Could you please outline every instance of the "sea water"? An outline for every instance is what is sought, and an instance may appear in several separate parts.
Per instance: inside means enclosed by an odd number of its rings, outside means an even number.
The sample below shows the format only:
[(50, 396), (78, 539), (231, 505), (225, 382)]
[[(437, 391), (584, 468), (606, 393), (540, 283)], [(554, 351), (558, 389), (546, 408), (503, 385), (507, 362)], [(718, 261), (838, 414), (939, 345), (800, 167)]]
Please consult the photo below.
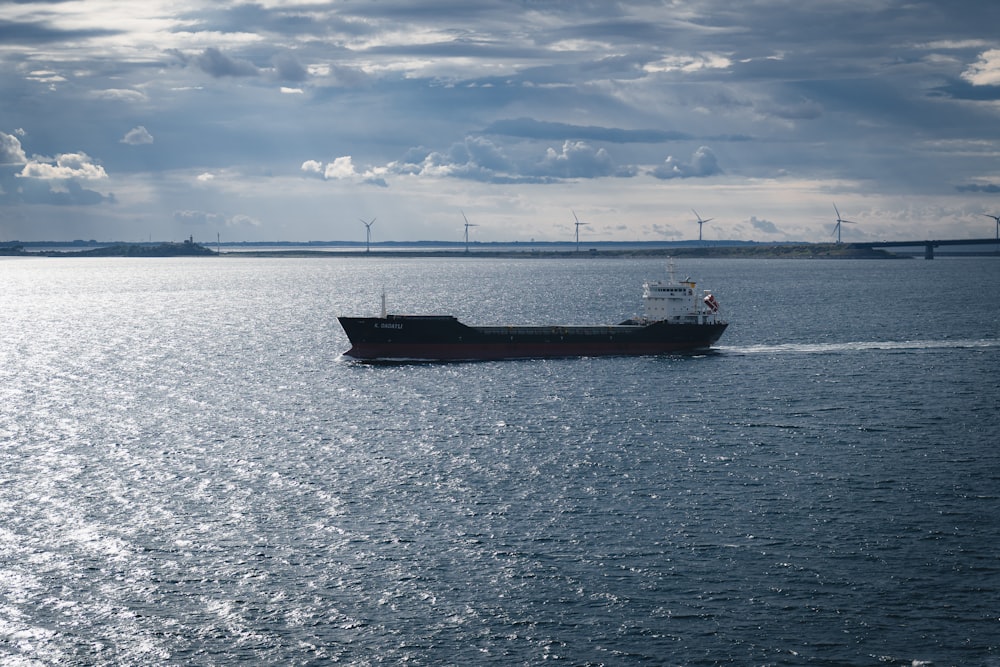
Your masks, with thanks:
[(714, 352), (702, 355), (435, 364), (365, 364), (341, 356), (349, 344), (335, 316), (376, 314), (384, 290), (392, 312), (453, 314), (472, 324), (614, 323), (640, 312), (641, 282), (666, 272), (660, 259), (218, 258), (4, 259), (0, 266), (0, 663), (7, 665), (449, 664), (696, 665), (1000, 665), (1000, 298), (1000, 260), (989, 258), (881, 261), (677, 260), (676, 272), (714, 291), (731, 326)]

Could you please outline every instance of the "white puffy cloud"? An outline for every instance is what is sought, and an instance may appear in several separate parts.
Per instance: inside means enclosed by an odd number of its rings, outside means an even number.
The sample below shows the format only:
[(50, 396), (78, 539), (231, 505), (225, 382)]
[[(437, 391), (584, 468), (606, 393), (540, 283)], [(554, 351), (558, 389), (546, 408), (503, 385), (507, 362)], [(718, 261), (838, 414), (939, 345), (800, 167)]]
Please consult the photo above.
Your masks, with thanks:
[(537, 166), (536, 174), (560, 178), (593, 178), (615, 175), (617, 170), (611, 157), (604, 148), (597, 149), (583, 141), (570, 141), (566, 140), (560, 151), (550, 147), (546, 149), (545, 155)]
[(390, 171), (390, 167), (383, 167), (369, 168), (359, 172), (354, 165), (352, 156), (341, 156), (336, 158), (331, 162), (325, 164), (316, 160), (305, 160), (299, 169), (309, 175), (327, 180), (347, 180), (352, 179), (367, 184), (388, 187), (383, 175)]
[(655, 177), (661, 179), (704, 177), (721, 173), (717, 158), (712, 150), (706, 146), (701, 146), (693, 153), (689, 162), (682, 161), (669, 155), (664, 163), (658, 166), (649, 173)]
[(315, 160), (307, 160), (301, 164), (301, 171), (312, 174), (321, 175), (323, 172), (323, 163)]
[(154, 140), (153, 136), (148, 132), (144, 126), (137, 126), (127, 132), (120, 142), (131, 145), (152, 144)]
[(411, 149), (401, 161), (388, 164), (386, 170), (391, 173), (435, 177), (449, 177), (495, 183), (547, 183), (565, 179), (596, 178), (611, 176), (631, 176), (638, 172), (634, 166), (617, 166), (606, 149), (597, 148), (583, 141), (566, 140), (560, 149), (549, 147), (539, 156), (537, 152), (514, 160), (503, 147), (481, 136), (468, 136), (461, 142), (457, 142), (444, 152)]
[(0, 165), (7, 164), (19, 165), (27, 163), (27, 158), (19, 140), (16, 136), (0, 132)]
[(324, 164), (322, 161), (312, 160), (307, 160), (303, 162), (300, 168), (305, 173), (321, 177), (324, 179), (344, 179), (354, 177), (358, 175), (351, 156), (342, 156), (335, 158), (332, 162)]
[(977, 86), (990, 85), (1000, 85), (1000, 49), (991, 49), (981, 54), (978, 61), (970, 65), (960, 76), (970, 83)]
[(324, 171), (324, 178), (329, 179), (335, 179), (350, 178), (356, 175), (356, 173), (351, 156), (336, 157), (334, 161), (327, 164)]
[(87, 154), (80, 152), (78, 153), (69, 153), (57, 155), (54, 161), (45, 161), (40, 158), (34, 158), (25, 165), (19, 175), (24, 178), (32, 178), (46, 180), (99, 180), (109, 178), (102, 166), (94, 163)]

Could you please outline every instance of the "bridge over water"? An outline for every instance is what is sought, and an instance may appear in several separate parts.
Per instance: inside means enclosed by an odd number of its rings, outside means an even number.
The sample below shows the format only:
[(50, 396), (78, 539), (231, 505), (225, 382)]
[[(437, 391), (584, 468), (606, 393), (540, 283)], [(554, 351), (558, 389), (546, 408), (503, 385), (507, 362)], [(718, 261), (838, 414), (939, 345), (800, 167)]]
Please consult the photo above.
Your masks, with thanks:
[(863, 248), (916, 247), (924, 247), (924, 259), (934, 259), (934, 248), (943, 246), (995, 245), (1000, 253), (1000, 239), (958, 239), (911, 241), (894, 241), (849, 243), (852, 247)]

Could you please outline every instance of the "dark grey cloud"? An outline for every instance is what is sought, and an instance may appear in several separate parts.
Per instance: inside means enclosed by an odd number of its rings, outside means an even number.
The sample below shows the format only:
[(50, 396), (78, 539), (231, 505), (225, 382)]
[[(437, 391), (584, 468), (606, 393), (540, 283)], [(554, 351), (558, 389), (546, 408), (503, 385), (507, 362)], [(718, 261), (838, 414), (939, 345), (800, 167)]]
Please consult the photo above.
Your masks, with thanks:
[(224, 54), (218, 48), (209, 47), (193, 60), (200, 69), (215, 78), (226, 77), (251, 77), (259, 75), (259, 69), (249, 61), (230, 57)]
[(773, 234), (781, 233), (781, 231), (776, 224), (769, 220), (757, 218), (756, 216), (751, 216), (749, 220), (750, 223), (753, 228), (766, 233)]
[(1000, 100), (1000, 85), (973, 85), (966, 81), (957, 78), (944, 85), (939, 86), (933, 89), (932, 93), (945, 97), (960, 100), (980, 101), (991, 102)]
[(1000, 194), (1000, 184), (988, 183), (990, 184), (969, 184), (956, 186), (956, 190), (960, 192), (979, 193), (996, 194)]
[(272, 61), (274, 65), (277, 78), (282, 81), (291, 82), (302, 82), (308, 79), (308, 71), (302, 65), (295, 56), (287, 53), (276, 54)]
[(67, 40), (76, 40), (122, 34), (122, 31), (109, 29), (68, 29), (56, 28), (49, 23), (37, 21), (23, 22), (0, 20), (0, 43), (8, 46), (20, 44), (25, 45), (36, 45), (63, 42)]
[(94, 206), (102, 204), (113, 204), (117, 201), (114, 193), (106, 195), (94, 190), (86, 188), (80, 183), (74, 180), (65, 180), (56, 187), (51, 181), (18, 178), (14, 180), (5, 175), (0, 178), (0, 202), (9, 205), (21, 204), (59, 206)]

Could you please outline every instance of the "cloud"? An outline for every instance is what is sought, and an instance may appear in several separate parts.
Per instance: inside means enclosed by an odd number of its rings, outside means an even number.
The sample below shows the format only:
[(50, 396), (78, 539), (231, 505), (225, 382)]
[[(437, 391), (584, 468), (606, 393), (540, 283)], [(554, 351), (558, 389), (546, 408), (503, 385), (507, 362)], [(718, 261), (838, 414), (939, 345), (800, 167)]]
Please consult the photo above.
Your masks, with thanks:
[(1000, 184), (988, 183), (990, 184), (972, 184), (956, 186), (956, 190), (960, 192), (978, 192), (992, 194), (1000, 194)]
[(311, 174), (322, 175), (323, 173), (323, 163), (315, 160), (307, 160), (301, 164), (301, 171)]
[(279, 54), (273, 58), (272, 63), (274, 66), (274, 73), (277, 78), (282, 81), (293, 82), (301, 82), (306, 80), (309, 76), (308, 72), (295, 57), (290, 54)]
[(549, 176), (559, 178), (593, 178), (618, 175), (622, 176), (633, 175), (628, 169), (622, 170), (617, 169), (611, 157), (604, 148), (596, 149), (592, 146), (582, 141), (565, 141), (560, 152), (552, 148), (547, 149), (544, 157), (537, 166), (536, 175)]
[(17, 191), (8, 199), (29, 204), (34, 204), (58, 206), (64, 206), (83, 205), (87, 206), (100, 204), (106, 202), (115, 203), (116, 199), (113, 194), (106, 196), (96, 191), (83, 188), (78, 182), (71, 180), (63, 182), (57, 182), (42, 180), (24, 180)]
[(186, 225), (201, 226), (214, 225), (224, 223), (224, 217), (218, 214), (195, 210), (179, 210), (174, 212), (173, 217), (175, 221)]
[(195, 62), (201, 70), (215, 78), (228, 77), (251, 77), (259, 75), (259, 69), (249, 61), (231, 58), (225, 55), (217, 48), (209, 47), (201, 54), (195, 58)]
[(528, 118), (497, 120), (484, 129), (484, 133), (545, 140), (581, 140), (600, 141), (612, 143), (660, 143), (669, 141), (686, 140), (693, 138), (683, 132), (649, 129), (632, 130), (595, 126), (581, 126), (564, 123), (540, 121)]
[(715, 155), (710, 148), (703, 146), (695, 151), (691, 158), (690, 162), (686, 163), (676, 159), (672, 156), (668, 156), (664, 163), (648, 173), (659, 179), (685, 178), (698, 177), (706, 177), (722, 173)]
[(81, 153), (69, 153), (57, 155), (54, 161), (44, 161), (40, 158), (35, 157), (26, 164), (19, 175), (20, 177), (47, 180), (99, 180), (109, 178), (102, 166), (95, 164), (87, 154)]
[[(0, 132), (0, 164), (23, 166), (17, 174), (9, 170), (0, 174), (0, 200), (6, 203), (41, 204), (58, 206), (79, 205), (93, 205), (105, 202), (115, 203), (114, 194), (106, 195), (83, 187), (78, 181), (91, 181), (107, 179), (108, 175), (102, 166), (96, 164), (84, 152), (59, 154), (54, 160), (37, 156), (27, 157), (17, 137)], [(17, 134), (24, 134), (23, 130), (18, 130)]]
[(27, 158), (19, 140), (16, 136), (0, 132), (0, 165), (20, 165), (27, 163)]
[(423, 147), (410, 149), (400, 161), (391, 163), (385, 168), (389, 173), (436, 177), (447, 177), (501, 184), (532, 183), (550, 183), (567, 179), (604, 177), (608, 176), (625, 177), (635, 175), (638, 170), (631, 166), (617, 166), (605, 148), (596, 148), (583, 141), (565, 141), (560, 149), (549, 147), (541, 155), (537, 153), (515, 159), (508, 155), (502, 146), (482, 136), (468, 136), (461, 142), (456, 142), (446, 152), (428, 151)]
[(356, 173), (351, 156), (336, 157), (333, 162), (327, 164), (323, 174), (325, 179), (338, 179), (355, 177)]
[(173, 219), (180, 224), (192, 226), (208, 226), (234, 228), (258, 228), (262, 226), (261, 220), (245, 214), (236, 214), (229, 217), (218, 213), (196, 210), (178, 210), (173, 212)]
[(753, 228), (765, 232), (765, 233), (776, 234), (780, 233), (780, 229), (771, 221), (764, 219), (760, 219), (755, 216), (751, 216), (749, 221)]
[(120, 142), (130, 145), (135, 145), (152, 144), (154, 140), (153, 136), (142, 126), (137, 126), (126, 133)]
[(309, 175), (327, 180), (345, 180), (354, 179), (366, 184), (388, 187), (383, 175), (388, 172), (388, 168), (374, 168), (368, 169), (363, 172), (358, 172), (354, 165), (352, 156), (341, 156), (326, 164), (316, 160), (305, 160), (299, 169)]
[(113, 36), (121, 33), (119, 30), (94, 28), (86, 29), (63, 29), (57, 28), (46, 22), (24, 22), (0, 20), (0, 42), (6, 45), (21, 44), (34, 46), (50, 43), (60, 44), (85, 41), (89, 38)]
[(96, 99), (108, 101), (114, 103), (120, 103), (127, 104), (143, 102), (147, 100), (147, 96), (142, 92), (130, 89), (108, 88), (109, 89), (95, 90), (90, 95)]
[(995, 86), (1000, 85), (1000, 49), (991, 49), (981, 54), (978, 61), (972, 64), (961, 74), (961, 78), (976, 86), (982, 86), (986, 85)]
[(797, 102), (789, 103), (776, 102), (760, 105), (759, 110), (763, 113), (787, 120), (815, 120), (822, 116), (824, 111), (822, 105), (813, 100), (801, 100)]
[[(715, 213), (763, 237), (768, 219), (814, 220), (783, 196), (792, 181), (822, 192), (903, 192), (985, 207), (999, 195), (994, 150), (1000, 133), (994, 100), (1000, 99), (1000, 47), (983, 38), (983, 26), (997, 24), (1000, 5), (980, 2), (973, 14), (949, 11), (947, 3), (925, 3), (916, 14), (901, 0), (887, 0), (871, 12), (856, 3), (799, 4), (767, 0), (718, 12), (719, 3), (687, 3), (683, 14), (663, 10), (663, 3), (532, 3), (530, 22), (496, 2), (380, 3), (195, 2), (121, 22), (104, 3), (80, 3), (80, 11), (39, 14), (36, 6), (69, 7), (63, 2), (8, 3), (12, 9), (1, 21), (0, 90), (9, 91), (0, 107), (0, 175), (6, 199), (20, 203), (20, 191), (74, 198), (65, 180), (114, 185), (138, 194), (123, 199), (119, 219), (171, 221), (174, 209), (196, 208), (253, 191), (261, 211), (285, 210), (283, 233), (314, 237), (313, 201), (327, 201), (332, 189), (391, 183), (419, 219), (433, 220), (446, 199), (529, 198), (536, 190), (481, 187), (593, 179), (584, 190), (600, 200), (629, 187), (628, 206), (640, 209), (661, 190), (651, 180), (702, 178), (726, 171), (726, 210)], [(114, 230), (115, 216), (87, 219), (61, 212), (67, 226)], [(80, 26), (115, 26), (120, 38), (66, 39)], [(156, 161), (145, 155), (139, 121), (156, 129)], [(68, 149), (92, 154), (91, 170), (53, 156)], [(248, 183), (251, 174), (273, 182), (297, 177), (294, 189)], [(12, 131), (20, 124), (45, 142), (30, 141)], [(445, 193), (418, 180), (449, 179)], [(552, 187), (546, 200), (563, 198), (564, 188)], [(106, 231), (79, 231), (82, 237), (106, 237)], [(640, 174), (630, 183), (605, 181)], [(103, 182), (98, 163), (113, 174)], [(750, 210), (762, 216), (754, 230)]]
[(673, 55), (665, 57), (656, 62), (647, 63), (643, 68), (648, 72), (680, 72), (691, 73), (706, 69), (729, 69), (733, 62), (725, 55), (709, 53), (702, 53), (695, 55)]
[(261, 221), (248, 215), (242, 214), (237, 214), (227, 219), (225, 222), (226, 227), (233, 228), (257, 228), (262, 227)]

